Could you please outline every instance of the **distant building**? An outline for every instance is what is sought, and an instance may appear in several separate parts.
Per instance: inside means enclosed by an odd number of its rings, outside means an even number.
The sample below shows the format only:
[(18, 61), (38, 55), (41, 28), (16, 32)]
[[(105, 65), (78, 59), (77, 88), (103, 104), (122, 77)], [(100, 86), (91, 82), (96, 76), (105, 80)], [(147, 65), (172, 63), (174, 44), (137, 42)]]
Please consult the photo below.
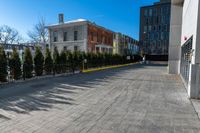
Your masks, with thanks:
[(171, 4), (171, 0), (162, 0), (159, 2), (157, 2), (153, 5), (141, 7), (140, 14), (140, 37), (141, 49), (142, 49), (144, 54), (149, 55), (168, 55), (169, 42), (170, 24), (170, 20)]
[(82, 51), (88, 53), (86, 52), (107, 53), (112, 53), (113, 49), (113, 32), (103, 27), (97, 25), (87, 20), (81, 19), (76, 20), (72, 21), (64, 22), (64, 18), (63, 14), (59, 14), (59, 24), (52, 25), (48, 26), (49, 34), (49, 40), (50, 48), (53, 50), (54, 47), (57, 47), (60, 53), (62, 50), (67, 51)]
[(114, 34), (113, 43), (113, 52), (114, 54), (125, 55), (131, 55), (138, 54), (139, 52), (139, 44), (138, 46), (139, 42), (138, 41), (126, 35), (120, 33), (116, 33)]
[(26, 48), (30, 48), (33, 58), (35, 54), (35, 49), (37, 45), (41, 50), (44, 56), (45, 52), (45, 45), (47, 44), (43, 45), (45, 44), (31, 43), (20, 43), (18, 44), (0, 44), (0, 47), (1, 45), (4, 49), (7, 56), (8, 57), (10, 57), (12, 53), (14, 48), (18, 51), (20, 59), (22, 60), (23, 58), (24, 52)]
[(22, 43), (24, 44), (0, 44), (0, 47), (1, 45), (4, 49), (7, 56), (8, 57), (10, 57), (12, 53), (14, 48), (18, 51), (20, 59), (24, 58), (23, 57), (24, 51), (26, 48), (30, 48), (31, 51), (33, 56), (34, 56), (35, 52), (35, 46), (37, 45), (33, 44), (28, 44)]

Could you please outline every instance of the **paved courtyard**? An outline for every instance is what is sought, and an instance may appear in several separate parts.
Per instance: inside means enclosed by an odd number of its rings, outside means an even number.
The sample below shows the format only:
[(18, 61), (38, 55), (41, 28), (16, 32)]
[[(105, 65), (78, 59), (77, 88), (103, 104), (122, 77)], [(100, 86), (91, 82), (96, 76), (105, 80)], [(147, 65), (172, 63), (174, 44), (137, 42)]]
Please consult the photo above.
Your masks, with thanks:
[(33, 81), (16, 85), (11, 85), (8, 87), (0, 89), (0, 133), (85, 133), (200, 133), (200, 122), (194, 109), (189, 99), (179, 77), (177, 76), (167, 74), (167, 67), (160, 65), (138, 65), (140, 64), (117, 69), (107, 70), (91, 73), (73, 75), (73, 76), (53, 78)]

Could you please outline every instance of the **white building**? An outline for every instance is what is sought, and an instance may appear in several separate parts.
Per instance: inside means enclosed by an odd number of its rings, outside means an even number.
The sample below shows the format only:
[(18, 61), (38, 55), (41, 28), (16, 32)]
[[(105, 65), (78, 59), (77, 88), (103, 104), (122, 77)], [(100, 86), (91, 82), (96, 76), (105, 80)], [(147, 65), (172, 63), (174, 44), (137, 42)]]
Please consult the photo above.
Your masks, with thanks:
[(22, 43), (18, 44), (0, 44), (0, 46), (1, 46), (3, 47), (5, 52), (8, 57), (10, 57), (12, 53), (14, 48), (18, 51), (20, 59), (22, 60), (24, 53), (25, 49), (28, 48), (29, 48), (31, 52), (33, 57), (34, 57), (35, 53), (35, 50), (36, 46), (40, 47), (40, 48), (44, 56), (45, 54), (45, 44), (31, 43)]
[(113, 52), (114, 54), (125, 55), (134, 55), (139, 53), (139, 42), (131, 37), (128, 36), (117, 32), (118, 33), (114, 33), (113, 42)]
[(63, 14), (59, 14), (59, 23), (57, 24), (48, 26), (49, 34), (49, 43), (52, 51), (56, 46), (59, 52), (63, 50), (74, 51), (93, 52), (107, 52), (112, 53), (113, 37), (113, 32), (109, 30), (94, 23), (84, 19), (80, 19), (71, 21), (64, 22), (64, 16)]
[(190, 98), (200, 98), (200, 26), (200, 1), (198, 0), (172, 0), (171, 11), (170, 43), (169, 48), (169, 73), (172, 74), (180, 74), (185, 85), (187, 89), (188, 94)]
[(50, 46), (53, 50), (54, 47), (57, 47), (59, 51), (66, 50), (74, 51), (78, 49), (78, 50), (82, 51), (86, 51), (87, 45), (87, 21), (83, 19), (78, 19), (80, 20), (70, 21), (69, 21), (63, 25), (62, 24), (58, 25), (53, 25), (49, 26), (49, 30)]

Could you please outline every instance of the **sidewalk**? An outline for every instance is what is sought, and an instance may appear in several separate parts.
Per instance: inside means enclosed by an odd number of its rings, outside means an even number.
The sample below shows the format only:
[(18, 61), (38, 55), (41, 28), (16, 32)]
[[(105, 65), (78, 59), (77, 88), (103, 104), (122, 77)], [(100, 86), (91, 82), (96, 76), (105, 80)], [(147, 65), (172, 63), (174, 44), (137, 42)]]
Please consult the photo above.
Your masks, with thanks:
[(77, 74), (73, 76), (53, 78), (28, 82), (14, 86), (10, 86), (5, 89), (0, 89), (0, 132), (3, 133), (85, 133), (200, 133), (200, 121), (190, 100), (188, 99), (186, 91), (179, 76), (175, 75), (169, 75), (167, 72), (167, 66), (152, 64), (136, 64), (128, 66), (112, 69), (108, 69), (100, 71), (88, 73)]
[(199, 118), (200, 120), (200, 100), (191, 99), (191, 101), (194, 107)]

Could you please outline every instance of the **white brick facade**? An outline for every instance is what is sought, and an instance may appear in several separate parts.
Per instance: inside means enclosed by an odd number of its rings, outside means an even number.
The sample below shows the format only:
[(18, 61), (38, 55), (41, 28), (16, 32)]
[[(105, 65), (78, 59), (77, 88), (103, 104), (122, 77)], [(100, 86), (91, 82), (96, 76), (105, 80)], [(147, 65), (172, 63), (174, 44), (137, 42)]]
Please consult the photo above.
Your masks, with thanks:
[[(78, 49), (76, 50), (87, 52), (87, 33), (87, 22), (83, 21), (84, 22), (80, 22), (69, 24), (65, 25), (67, 24), (53, 26), (49, 26), (49, 30), (50, 46), (53, 51), (54, 46), (55, 47), (57, 47), (59, 52), (62, 52), (60, 51), (65, 50), (74, 51), (76, 46)], [(54, 37), (54, 32), (58, 33), (57, 34), (57, 39), (55, 42)], [(67, 34), (67, 40), (64, 40), (64, 32), (68, 33)], [(77, 40), (75, 40), (74, 35), (75, 33), (73, 32), (77, 31)]]

